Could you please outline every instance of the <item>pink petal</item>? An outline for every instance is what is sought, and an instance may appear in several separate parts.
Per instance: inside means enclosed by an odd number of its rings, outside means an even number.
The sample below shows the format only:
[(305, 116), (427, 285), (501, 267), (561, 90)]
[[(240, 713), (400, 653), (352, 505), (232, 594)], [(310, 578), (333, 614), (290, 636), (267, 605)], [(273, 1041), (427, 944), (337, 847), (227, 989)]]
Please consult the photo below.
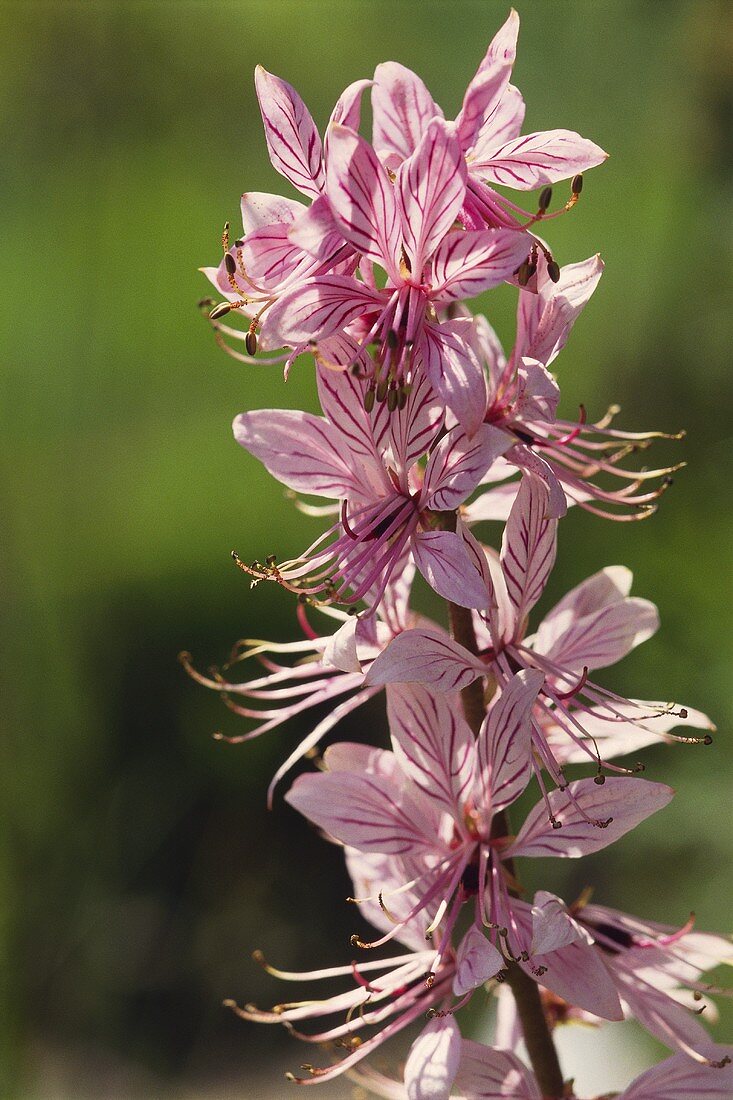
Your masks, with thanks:
[(479, 134), (497, 111), (507, 88), (514, 60), (501, 59), (494, 62), (479, 72), (469, 84), (465, 94), (461, 110), (455, 121), (456, 132), (464, 151), (468, 152), (475, 144)]
[(505, 960), (498, 950), (476, 926), (472, 925), (462, 940), (458, 948), (456, 958), (456, 971), (453, 983), (453, 993), (458, 997), (484, 984), (505, 967)]
[(327, 193), (336, 220), (344, 236), (359, 252), (380, 264), (396, 283), (401, 283), (398, 267), (401, 232), (393, 186), (384, 168), (370, 145), (351, 129), (337, 125), (331, 129), (329, 139), (329, 160), (327, 178)]
[(326, 145), (328, 145), (328, 134), (331, 127), (336, 124), (348, 127), (357, 132), (359, 128), (361, 115), (361, 102), (363, 93), (367, 88), (372, 86), (373, 81), (366, 79), (360, 79), (350, 84), (340, 96), (332, 112), (326, 134)]
[(427, 260), (453, 225), (462, 207), (465, 193), (467, 171), (460, 143), (443, 119), (435, 118), (427, 126), (415, 151), (400, 167), (397, 173), (395, 188), (398, 209), (402, 225), (402, 237), (414, 278), (419, 280)]
[[(537, 804), (528, 816), (514, 842), (506, 851), (507, 856), (555, 857), (576, 858), (605, 848), (669, 803), (674, 793), (670, 787), (634, 777), (610, 777), (600, 786), (592, 778), (572, 782), (566, 791), (555, 790), (548, 793), (550, 810), (562, 826), (557, 829), (552, 827), (544, 800)], [(611, 821), (604, 828), (586, 821), (580, 810), (592, 820)]]
[(508, 460), (525, 472), (531, 474), (544, 483), (548, 493), (546, 510), (548, 518), (556, 519), (561, 518), (567, 513), (568, 502), (564, 491), (552, 466), (542, 458), (533, 448), (522, 443), (516, 443), (506, 454)]
[(436, 850), (435, 822), (425, 815), (406, 792), (404, 780), (378, 775), (359, 774), (345, 771), (300, 775), (284, 798), (288, 803), (335, 839), (362, 851), (396, 855), (405, 855), (426, 849)]
[(414, 629), (400, 633), (375, 660), (367, 674), (365, 683), (373, 686), (390, 683), (427, 683), (435, 690), (450, 693), (458, 691), (472, 682), (486, 671), (485, 665), (446, 635), (421, 629)]
[(293, 244), (315, 259), (325, 263), (344, 245), (344, 240), (335, 220), (328, 200), (325, 195), (320, 195), (309, 207), (303, 210), (290, 226), (288, 236)]
[(415, 73), (398, 63), (387, 62), (376, 66), (372, 91), (373, 141), (375, 150), (388, 167), (393, 169), (410, 156), (417, 147), (431, 119), (443, 116), (443, 112), (433, 100), (425, 85)]
[[(318, 393), (322, 409), (329, 421), (338, 428), (349, 450), (354, 457), (364, 458), (373, 464), (383, 465), (381, 454), (388, 435), (390, 416), (386, 403), (375, 403), (371, 412), (367, 412), (364, 406), (366, 388), (364, 382), (349, 371), (333, 371), (319, 365), (317, 376)], [(394, 488), (385, 473), (383, 479), (385, 488), (390, 491)], [(349, 345), (353, 347), (353, 341), (348, 340)]]
[(244, 232), (248, 234), (263, 226), (281, 222), (290, 224), (307, 209), (302, 202), (281, 196), (258, 192), (246, 192), (241, 197), (241, 206), (242, 220)]
[(416, 567), (439, 595), (456, 604), (474, 609), (488, 609), (488, 596), (480, 575), (470, 559), (463, 540), (457, 533), (444, 531), (419, 532), (412, 540), (412, 549)]
[(488, 468), (510, 445), (510, 438), (498, 428), (482, 423), (470, 441), (461, 428), (454, 428), (444, 436), (432, 452), (426, 468), (423, 486), (423, 499), (426, 506), (437, 511), (455, 510), (475, 489)]
[(708, 1033), (693, 1013), (676, 999), (647, 981), (641, 981), (621, 967), (615, 967), (615, 974), (620, 995), (631, 1015), (648, 1031), (668, 1047), (681, 1049), (689, 1054), (690, 1047), (703, 1057), (712, 1044)]
[(380, 776), (397, 783), (402, 782), (403, 778), (394, 755), (392, 752), (361, 743), (339, 742), (327, 747), (323, 754), (323, 763), (329, 772), (340, 772), (344, 771), (367, 775)]
[(351, 616), (330, 638), (323, 652), (323, 661), (343, 671), (350, 672), (361, 672), (362, 668), (357, 653), (357, 639), (356, 634), (359, 621), (356, 616)]
[(526, 669), (515, 674), (502, 689), (493, 702), (483, 723), (478, 738), (478, 785), (481, 790), (480, 806), (493, 814), (515, 801), (526, 787), (531, 774), (531, 720), (532, 708), (544, 680), (543, 672)]
[(510, 277), (526, 255), (527, 243), (522, 234), (511, 230), (485, 229), (451, 233), (444, 239), (435, 252), (432, 267), (433, 297), (442, 303), (474, 297), (486, 290), (497, 286)]
[(538, 636), (535, 640), (534, 649), (569, 672), (580, 672), (585, 667), (592, 670), (606, 667), (619, 661), (629, 652), (655, 633), (659, 625), (658, 613), (654, 604), (647, 600), (629, 597), (619, 603), (575, 620), (548, 650), (539, 649), (542, 639)]
[(267, 71), (261, 66), (257, 66), (255, 73), (255, 85), (263, 120), (267, 145), (273, 167), (304, 194), (315, 197), (320, 193), (324, 182), (321, 140), (312, 118), (301, 98), (292, 86)]
[(486, 161), (474, 161), (472, 169), (488, 182), (522, 190), (530, 190), (565, 179), (599, 164), (607, 158), (607, 154), (596, 144), (571, 131), (563, 130), (553, 130), (521, 136), (506, 143), (493, 152)]
[(514, 408), (514, 416), (526, 420), (542, 420), (554, 422), (560, 397), (559, 387), (552, 376), (541, 363), (531, 358), (523, 357), (517, 371), (518, 388)]
[(711, 1044), (706, 1053), (711, 1060), (721, 1062), (727, 1057), (732, 1061), (721, 1068), (699, 1064), (684, 1054), (678, 1054), (642, 1073), (619, 1095), (618, 1100), (692, 1100), (729, 1100), (733, 1094), (733, 1047)]
[(279, 292), (287, 283), (297, 279), (305, 279), (316, 272), (318, 264), (317, 259), (303, 251), (298, 245), (293, 243), (289, 235), (289, 223), (281, 222), (263, 226), (249, 234), (238, 251), (245, 274), (238, 278), (246, 296), (250, 280), (252, 285), (251, 293), (258, 294), (261, 288), (274, 294)]
[(593, 943), (591, 935), (573, 919), (563, 902), (556, 896), (546, 891), (538, 891), (535, 895), (532, 910), (532, 940), (531, 953), (544, 955), (575, 942)]
[(570, 1004), (608, 1020), (621, 1021), (624, 1017), (618, 993), (597, 947), (578, 940), (545, 954), (532, 955), (531, 964), (523, 964), (523, 969), (531, 974), (530, 966), (543, 966), (547, 968), (541, 979), (541, 984)]
[(404, 1079), (408, 1100), (447, 1100), (459, 1066), (461, 1047), (461, 1038), (457, 1023), (451, 1016), (432, 1020), (424, 1028), (411, 1047), (405, 1066)]
[(547, 652), (572, 624), (580, 619), (620, 602), (629, 594), (633, 579), (631, 571), (626, 566), (610, 566), (601, 570), (570, 590), (546, 615), (536, 635), (536, 643), (540, 646), (539, 652)]
[(471, 321), (465, 317), (440, 324), (425, 322), (417, 357), (433, 388), (452, 412), (469, 437), (475, 433), (484, 419), (487, 401), (486, 381), (483, 370), (470, 343), (471, 335)]
[(538, 277), (538, 292), (534, 294), (527, 291), (520, 292), (517, 319), (517, 337), (514, 355), (528, 357), (548, 366), (565, 344), (574, 323), (595, 290), (605, 268), (599, 255), (575, 264), (565, 265), (561, 270), (560, 280), (555, 284), (548, 278), (545, 260), (541, 259)]
[(462, 1040), (460, 1066), (455, 1083), (462, 1096), (470, 1100), (542, 1100), (541, 1093), (533, 1075), (511, 1051), (496, 1049), (468, 1040)]
[[(473, 161), (484, 163), (491, 158), (493, 151), (504, 144), (517, 138), (520, 134), (525, 114), (525, 104), (519, 89), (508, 83), (501, 98), (486, 115), (468, 157), (469, 174), (473, 173)], [(481, 179), (481, 172), (476, 173)]]
[(408, 489), (406, 474), (417, 460), (428, 451), (443, 423), (444, 415), (444, 407), (437, 397), (424, 373), (419, 373), (413, 383), (404, 408), (398, 409), (388, 416), (390, 436), (398, 473), (403, 479), (403, 488)]
[(270, 473), (288, 487), (298, 492), (339, 499), (359, 486), (359, 473), (352, 468), (338, 432), (325, 420), (308, 413), (291, 410), (255, 410), (235, 417), (233, 428), (236, 441), (262, 462)]
[(279, 298), (265, 315), (269, 335), (272, 341), (279, 341), (279, 346), (291, 346), (328, 336), (369, 312), (381, 309), (383, 305), (381, 296), (356, 280), (346, 276), (324, 275), (309, 280)]
[(501, 561), (509, 597), (514, 609), (516, 622), (521, 624), (541, 596), (555, 561), (557, 544), (557, 520), (548, 518), (549, 494), (544, 483), (532, 475), (524, 474), (518, 494), (510, 513), (502, 538)]
[(462, 805), (467, 800), (473, 780), (475, 739), (467, 723), (448, 703), (445, 696), (430, 692), (416, 683), (408, 686), (391, 684), (387, 692), (388, 714), (394, 753), (403, 772), (434, 801), (455, 818), (460, 818)]

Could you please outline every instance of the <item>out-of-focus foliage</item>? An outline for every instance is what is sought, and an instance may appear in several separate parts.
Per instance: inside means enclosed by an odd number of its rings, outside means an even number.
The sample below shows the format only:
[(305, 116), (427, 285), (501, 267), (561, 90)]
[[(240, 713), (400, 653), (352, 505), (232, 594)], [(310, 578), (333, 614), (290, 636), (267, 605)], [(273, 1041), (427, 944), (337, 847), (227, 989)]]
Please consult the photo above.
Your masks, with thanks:
[[(285, 387), (277, 368), (240, 368), (218, 351), (195, 306), (208, 287), (196, 267), (217, 261), (223, 220), (236, 224), (240, 191), (288, 187), (269, 167), (251, 81), (257, 61), (296, 85), (322, 125), (342, 87), (390, 57), (417, 69), (450, 116), (507, 7), (496, 0), (278, 0), (274, 2), (6, 2), (0, 9), (2, 296), (3, 689), (3, 827), (0, 844), (2, 1097), (202, 1095), (264, 1097), (257, 1066), (274, 1056), (273, 1095), (282, 1069), (303, 1056), (282, 1034), (241, 1025), (219, 1006), (225, 995), (269, 1002), (285, 996), (248, 958), (256, 945), (289, 968), (349, 959), (348, 935), (359, 927), (358, 913), (342, 903), (346, 890), (339, 852), (320, 842), (282, 802), (268, 815), (263, 788), (298, 729), (234, 749), (209, 739), (216, 727), (237, 733), (237, 721), (183, 675), (175, 654), (188, 647), (202, 664), (222, 660), (240, 636), (292, 637), (296, 626), (290, 597), (266, 586), (252, 593), (227, 556), (234, 546), (246, 558), (295, 551), (315, 529), (230, 437), (229, 420), (245, 407), (313, 405), (312, 369), (302, 362)], [(516, 79), (528, 103), (527, 128), (574, 127), (612, 151), (610, 162), (588, 175), (582, 202), (546, 232), (561, 263), (601, 251), (608, 267), (601, 285), (557, 364), (567, 413), (582, 400), (592, 417), (618, 399), (626, 426), (689, 430), (680, 452), (690, 463), (651, 523), (615, 526), (579, 513), (565, 521), (551, 596), (608, 562), (625, 561), (636, 571), (636, 591), (659, 602), (664, 628), (613, 676), (622, 692), (683, 701), (711, 712), (721, 727), (715, 747), (648, 752), (646, 774), (680, 789), (674, 806), (609, 853), (553, 873), (557, 890), (571, 895), (598, 875), (597, 899), (681, 924), (693, 907), (703, 928), (729, 925), (730, 779), (730, 459), (731, 7), (724, 1), (525, 0)], [(513, 294), (502, 290), (490, 297), (496, 327), (510, 337)], [(376, 703), (364, 717), (370, 736), (384, 719)]]

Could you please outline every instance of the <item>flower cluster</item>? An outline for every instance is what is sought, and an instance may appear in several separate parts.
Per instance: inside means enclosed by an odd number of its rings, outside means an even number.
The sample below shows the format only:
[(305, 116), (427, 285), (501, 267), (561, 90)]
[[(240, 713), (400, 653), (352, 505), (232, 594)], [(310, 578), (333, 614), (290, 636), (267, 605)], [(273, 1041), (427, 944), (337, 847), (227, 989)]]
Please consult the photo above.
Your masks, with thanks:
[[(377, 694), (386, 696), (391, 748), (333, 742), (321, 753), (320, 769), (299, 775), (285, 799), (343, 849), (361, 917), (376, 931), (353, 936), (354, 963), (298, 975), (261, 964), (284, 981), (343, 977), (347, 989), (331, 997), (278, 1004), (270, 1011), (231, 1004), (247, 1020), (279, 1024), (329, 1053), (292, 1080), (308, 1085), (347, 1072), (376, 1095), (422, 1100), (446, 1097), (572, 1097), (557, 1062), (551, 1031), (565, 1022), (634, 1019), (676, 1053), (626, 1088), (624, 1100), (732, 1095), (730, 1054), (712, 1043), (697, 1017), (710, 987), (701, 976), (732, 954), (723, 937), (654, 923), (591, 902), (588, 891), (570, 904), (545, 889), (526, 900), (517, 868), (524, 858), (578, 859), (608, 846), (669, 804), (674, 791), (615, 761), (654, 742), (710, 743), (712, 726), (706, 715), (675, 703), (625, 698), (595, 682), (591, 674), (618, 661), (658, 629), (654, 604), (630, 594), (631, 574), (622, 566), (608, 566), (575, 587), (537, 623), (533, 615), (555, 562), (559, 522), (571, 506), (624, 522), (650, 515), (674, 468), (633, 470), (624, 463), (662, 433), (629, 433), (610, 427), (615, 409), (594, 423), (558, 418), (559, 388), (550, 368), (603, 274), (599, 256), (561, 267), (537, 230), (577, 205), (585, 172), (606, 158), (599, 146), (566, 129), (521, 135), (525, 103), (510, 80), (519, 26), (513, 11), (487, 49), (454, 121), (448, 121), (418, 76), (397, 63), (386, 63), (342, 93), (322, 138), (293, 87), (259, 67), (256, 83), (271, 163), (305, 200), (259, 193), (242, 195), (243, 235), (231, 244), (227, 227), (219, 267), (204, 269), (222, 298), (204, 304), (219, 343), (240, 361), (291, 364), (306, 351), (313, 357), (322, 415), (273, 409), (244, 412), (234, 422), (234, 438), (294, 495), (322, 499), (300, 507), (327, 520), (319, 537), (293, 560), (235, 561), (255, 585), (269, 581), (294, 594), (303, 639), (285, 644), (252, 639), (239, 643), (226, 669), (204, 676), (184, 654), (187, 670), (254, 725), (232, 741), (256, 737), (323, 703), (328, 712), (278, 769), (269, 793), (297, 761), (312, 754), (343, 717)], [(516, 337), (508, 356), (485, 318), (464, 303), (504, 282), (517, 291)], [(495, 992), (499, 1004), (496, 1048), (462, 1038), (454, 1015), (480, 988)], [(412, 1024), (422, 1025), (398, 1080), (363, 1062), (386, 1039)], [(409, 602), (416, 571), (447, 604), (447, 626), (420, 615)], [(509, 810), (531, 784), (537, 800), (520, 823), (510, 823)], [(479, 535), (487, 519), (504, 523), (499, 547), (484, 545)], [(359, 133), (362, 97), (371, 95), (372, 141)], [(504, 191), (541, 190), (533, 210), (526, 210)], [(570, 179), (567, 202), (552, 211), (552, 184)], [(255, 659), (264, 674), (241, 680), (231, 670)], [(532, 1060), (532, 1073), (515, 1054), (523, 1037)], [(591, 773), (569, 779), (567, 769), (584, 763)], [(313, 610), (324, 617), (320, 633), (311, 623)]]

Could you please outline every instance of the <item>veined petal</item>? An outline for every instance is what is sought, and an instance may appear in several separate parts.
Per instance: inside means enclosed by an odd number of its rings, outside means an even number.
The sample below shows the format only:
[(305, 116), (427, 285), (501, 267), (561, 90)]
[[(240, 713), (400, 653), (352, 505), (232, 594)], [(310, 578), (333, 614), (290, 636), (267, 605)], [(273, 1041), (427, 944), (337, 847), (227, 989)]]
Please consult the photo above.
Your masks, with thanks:
[(548, 653), (558, 638), (564, 634), (573, 623), (604, 608), (620, 602), (629, 594), (633, 578), (631, 571), (626, 566), (609, 566), (601, 570), (570, 590), (546, 615), (537, 632), (535, 640), (539, 652)]
[(432, 800), (436, 802), (455, 819), (460, 819), (462, 804), (468, 799), (474, 778), (475, 739), (466, 721), (449, 706), (445, 696), (431, 692), (416, 684), (406, 685), (391, 684), (387, 692), (388, 715), (394, 753), (402, 770)]
[(373, 139), (374, 148), (387, 167), (394, 169), (414, 152), (430, 120), (443, 117), (443, 111), (434, 101), (424, 83), (415, 73), (397, 62), (386, 62), (378, 65), (375, 71), (372, 91)]
[[(530, 965), (547, 967), (540, 982), (548, 989), (569, 1003), (607, 1020), (622, 1021), (624, 1015), (616, 988), (597, 948), (582, 940), (576, 940), (548, 953), (533, 955)], [(525, 964), (523, 968), (531, 974), (529, 966)]]
[(371, 146), (353, 130), (336, 124), (331, 129), (329, 139), (329, 159), (326, 188), (331, 207), (343, 235), (359, 252), (380, 264), (396, 284), (401, 282), (398, 267), (401, 233), (393, 186), (384, 168)]
[(453, 985), (453, 993), (459, 997), (485, 983), (505, 967), (505, 960), (499, 951), (487, 938), (483, 932), (473, 924), (463, 938), (458, 948), (456, 958), (456, 970)]
[[(562, 827), (553, 829), (544, 800), (537, 804), (528, 816), (515, 840), (505, 851), (507, 857), (519, 856), (576, 858), (598, 851), (614, 842), (648, 817), (668, 804), (675, 793), (669, 786), (633, 777), (610, 777), (600, 786), (592, 778), (572, 782), (565, 791), (557, 789), (548, 794), (550, 812)], [(609, 821), (602, 828), (596, 821)], [(592, 820), (586, 820), (580, 810)]]
[(468, 155), (469, 175), (473, 172), (473, 159), (480, 163), (490, 160), (492, 152), (501, 146), (517, 138), (520, 134), (525, 115), (525, 105), (523, 97), (517, 88), (508, 83), (499, 101), (487, 114), (476, 137), (473, 148)]
[(733, 1047), (711, 1044), (705, 1055), (712, 1061), (721, 1062), (727, 1057), (730, 1062), (721, 1068), (698, 1063), (685, 1054), (677, 1054), (641, 1074), (619, 1095), (618, 1100), (689, 1100), (693, 1097), (697, 1100), (729, 1100), (733, 1093)]
[(548, 277), (545, 257), (539, 259), (538, 284), (537, 293), (520, 291), (517, 315), (517, 335), (514, 357), (531, 357), (547, 367), (565, 344), (576, 319), (594, 292), (605, 267), (600, 257), (596, 255), (578, 263), (566, 265), (561, 269), (559, 282), (555, 283)]
[(239, 275), (239, 281), (243, 286), (246, 295), (250, 281), (256, 292), (261, 288), (274, 294), (293, 279), (305, 279), (317, 270), (317, 259), (303, 251), (289, 236), (290, 225), (284, 221), (260, 227), (247, 236), (238, 252), (245, 275)]
[(469, 1100), (542, 1100), (541, 1093), (533, 1075), (511, 1051), (492, 1048), (478, 1042), (462, 1040), (460, 1066), (455, 1082), (462, 1096)]
[(433, 297), (442, 303), (474, 297), (486, 290), (499, 285), (513, 273), (526, 255), (528, 245), (522, 234), (512, 230), (486, 229), (450, 233), (436, 249), (432, 265)]
[(336, 430), (326, 420), (307, 413), (294, 410), (255, 410), (236, 417), (232, 426), (236, 441), (262, 462), (270, 473), (288, 487), (298, 492), (339, 499), (359, 486), (360, 477), (349, 462), (343, 441)]
[[(444, 408), (442, 403), (434, 392), (425, 374), (421, 372), (413, 383), (405, 405), (388, 416), (389, 432), (398, 474), (404, 478), (403, 489), (407, 489), (407, 473), (417, 460), (428, 451), (443, 423), (444, 417)], [(387, 407), (382, 403), (381, 408)]]
[(516, 622), (521, 623), (541, 596), (555, 560), (557, 543), (557, 520), (548, 518), (549, 494), (544, 483), (532, 475), (524, 474), (504, 531), (500, 558), (510, 600), (514, 608)]
[(474, 490), (495, 459), (507, 450), (511, 442), (505, 433), (491, 425), (482, 424), (470, 440), (459, 426), (452, 429), (441, 439), (429, 458), (425, 473), (422, 498), (426, 506), (437, 511), (455, 510)]
[[(317, 372), (317, 383), (319, 399), (324, 413), (330, 422), (338, 429), (352, 455), (365, 458), (375, 465), (383, 466), (381, 457), (385, 441), (388, 437), (390, 414), (385, 403), (376, 403), (370, 412), (364, 408), (366, 387), (363, 380), (347, 370), (336, 371), (319, 365)], [(393, 487), (387, 476), (383, 472), (382, 479), (386, 491), (392, 491)]]
[(328, 336), (369, 312), (381, 309), (384, 303), (379, 293), (371, 290), (362, 283), (346, 276), (324, 275), (306, 281), (281, 297), (270, 308), (265, 316), (268, 334), (274, 345), (279, 341), (279, 346), (294, 345)]
[(450, 693), (459, 691), (485, 672), (485, 665), (447, 635), (418, 628), (401, 632), (375, 660), (370, 668), (365, 681), (368, 686), (392, 683), (426, 683), (436, 690)]
[(417, 356), (433, 388), (453, 413), (469, 438), (477, 431), (484, 418), (487, 400), (486, 380), (480, 363), (470, 343), (472, 322), (466, 318), (459, 318), (442, 324), (424, 323)]
[(461, 1046), (461, 1037), (457, 1024), (451, 1015), (443, 1018), (436, 1018), (426, 1025), (411, 1047), (405, 1066), (404, 1081), (408, 1100), (447, 1100), (459, 1066)]
[(324, 181), (321, 140), (312, 118), (299, 95), (290, 84), (266, 71), (262, 66), (257, 66), (255, 73), (255, 85), (263, 121), (268, 149), (273, 167), (302, 193), (315, 198), (320, 192)]
[(489, 604), (488, 596), (480, 575), (469, 556), (463, 539), (456, 533), (445, 531), (419, 532), (412, 540), (412, 549), (416, 566), (428, 582), (441, 597), (459, 605), (475, 609), (487, 609)]
[(455, 122), (457, 136), (464, 151), (469, 151), (475, 144), (478, 136), (490, 118), (497, 110), (507, 88), (513, 65), (513, 59), (500, 58), (494, 61), (479, 72), (469, 84), (465, 93), (461, 110)]
[(296, 218), (308, 209), (304, 204), (296, 200), (268, 193), (254, 192), (246, 192), (241, 197), (241, 209), (243, 228), (246, 235), (266, 225), (277, 223), (284, 223), (291, 224)]
[(335, 221), (328, 199), (325, 195), (319, 195), (311, 205), (303, 210), (289, 227), (288, 236), (293, 244), (315, 259), (325, 263), (345, 243), (342, 234)]
[(342, 771), (300, 775), (285, 797), (286, 801), (311, 821), (337, 840), (361, 851), (402, 855), (426, 849), (434, 852), (436, 845), (435, 822), (425, 815), (407, 793), (404, 779)]
[(496, 149), (486, 161), (475, 160), (471, 168), (489, 183), (498, 184), (521, 190), (530, 190), (565, 179), (599, 164), (607, 158), (607, 154), (596, 144), (571, 131), (557, 129), (518, 137)]
[(402, 238), (414, 278), (420, 280), (425, 263), (439, 243), (452, 227), (462, 207), (465, 193), (467, 170), (460, 142), (444, 119), (434, 118), (427, 126), (415, 151), (400, 167), (396, 175), (395, 191), (402, 230)]
[(517, 799), (528, 783), (531, 773), (531, 715), (533, 706), (544, 679), (543, 673), (533, 669), (525, 669), (515, 674), (502, 689), (493, 702), (481, 727), (477, 741), (478, 763), (477, 786), (481, 793), (477, 798), (478, 805), (488, 818)]
[(547, 501), (547, 518), (557, 519), (566, 514), (568, 506), (567, 498), (560, 482), (552, 466), (541, 457), (533, 448), (522, 443), (515, 443), (511, 449), (506, 452), (507, 460), (513, 463), (524, 472), (532, 475), (544, 483), (548, 494)]
[(361, 101), (364, 91), (374, 83), (370, 79), (361, 79), (351, 83), (344, 91), (337, 101), (332, 112), (326, 134), (326, 146), (328, 146), (328, 134), (331, 127), (336, 123), (358, 132), (361, 115)]
[(585, 666), (590, 670), (606, 667), (619, 661), (629, 652), (655, 633), (659, 625), (658, 611), (654, 604), (644, 599), (628, 597), (622, 601), (573, 621), (566, 631), (546, 650), (541, 649), (542, 639), (538, 631), (534, 646), (535, 652), (540, 653), (569, 672), (580, 672)]
[(575, 942), (592, 943), (592, 936), (570, 914), (564, 903), (555, 895), (546, 891), (539, 891), (535, 893), (532, 909), (532, 954), (547, 954)]

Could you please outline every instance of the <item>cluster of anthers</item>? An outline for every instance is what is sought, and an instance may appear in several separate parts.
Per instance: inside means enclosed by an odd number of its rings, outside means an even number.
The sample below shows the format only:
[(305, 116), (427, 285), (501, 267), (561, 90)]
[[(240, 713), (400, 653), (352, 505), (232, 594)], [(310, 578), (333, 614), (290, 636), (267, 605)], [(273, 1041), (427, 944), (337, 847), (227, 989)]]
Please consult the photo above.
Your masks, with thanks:
[[(287, 488), (304, 512), (328, 519), (324, 531), (294, 560), (234, 561), (257, 584), (268, 580), (295, 594), (301, 639), (280, 643), (251, 638), (239, 643), (225, 669), (203, 674), (182, 654), (187, 670), (254, 726), (228, 741), (250, 740), (316, 707), (321, 719), (278, 769), (268, 794), (295, 764), (313, 757), (341, 720), (375, 695), (386, 696), (390, 748), (332, 742), (291, 787), (285, 800), (343, 849), (356, 903), (376, 934), (354, 934), (351, 946), (368, 957), (303, 974), (274, 969), (254, 954), (269, 973), (285, 982), (343, 978), (347, 987), (331, 997), (279, 1003), (269, 1011), (228, 1002), (244, 1019), (277, 1024), (326, 1052), (322, 1063), (288, 1078), (304, 1086), (347, 1073), (374, 1095), (411, 1100), (504, 1097), (567, 1100), (575, 1095), (559, 1064), (552, 1033), (560, 1025), (635, 1019), (674, 1053), (621, 1092), (624, 1100), (733, 1096), (730, 1048), (714, 1045), (699, 1020), (701, 998), (717, 992), (702, 976), (732, 954), (727, 938), (695, 930), (692, 918), (673, 928), (592, 903), (587, 893), (570, 905), (548, 889), (527, 900), (519, 880), (524, 858), (581, 858), (613, 844), (670, 802), (672, 789), (639, 776), (644, 765), (613, 762), (655, 743), (710, 744), (712, 722), (691, 706), (625, 697), (595, 682), (594, 673), (619, 661), (659, 626), (654, 604), (630, 594), (631, 573), (610, 565), (578, 584), (540, 619), (534, 615), (555, 561), (559, 523), (570, 507), (628, 522), (650, 515), (678, 465), (638, 470), (624, 464), (664, 433), (630, 433), (611, 427), (615, 409), (594, 423), (557, 417), (560, 392), (551, 367), (603, 274), (599, 256), (561, 266), (537, 231), (578, 204), (584, 173), (606, 158), (596, 144), (566, 129), (521, 135), (525, 103), (510, 81), (519, 25), (514, 11), (492, 41), (451, 122), (415, 73), (392, 61), (349, 86), (337, 102), (323, 139), (295, 89), (259, 67), (256, 82), (271, 162), (303, 198), (249, 192), (242, 196), (243, 235), (232, 243), (226, 225), (220, 265), (205, 270), (222, 299), (202, 302), (219, 343), (238, 361), (291, 364), (305, 352), (313, 356), (322, 415), (273, 409), (245, 412), (234, 420), (235, 439)], [(465, 303), (506, 282), (517, 290), (516, 336), (506, 354), (488, 320)], [(498, 1014), (494, 1046), (463, 1039), (456, 1014), (480, 989), (495, 994)], [(419, 1026), (406, 1061), (390, 1077), (365, 1060), (392, 1035)], [(446, 623), (430, 620), (410, 606), (415, 571), (447, 603)], [(509, 811), (531, 784), (537, 797), (517, 830)], [(504, 190), (540, 191), (535, 213), (524, 210)], [(361, 99), (369, 93), (373, 120), (371, 142), (360, 133)], [(552, 185), (570, 179), (568, 202), (552, 212)], [(259, 676), (237, 680), (232, 670), (255, 661), (263, 667)], [(498, 545), (486, 544), (485, 524), (503, 524)]]

